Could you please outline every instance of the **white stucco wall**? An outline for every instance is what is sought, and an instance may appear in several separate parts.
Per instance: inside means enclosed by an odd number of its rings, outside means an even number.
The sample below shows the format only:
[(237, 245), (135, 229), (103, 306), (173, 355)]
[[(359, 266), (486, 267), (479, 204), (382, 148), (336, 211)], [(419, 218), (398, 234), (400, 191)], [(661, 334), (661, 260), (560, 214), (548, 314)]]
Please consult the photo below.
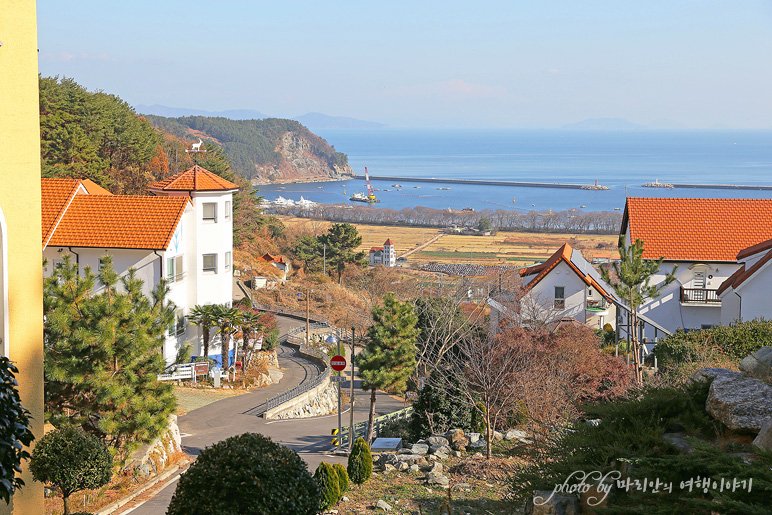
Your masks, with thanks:
[[(698, 329), (706, 325), (719, 325), (721, 321), (721, 303), (715, 303), (688, 303), (682, 304), (680, 300), (680, 287), (693, 288), (694, 266), (703, 263), (666, 261), (662, 265), (659, 272), (652, 277), (650, 284), (654, 285), (662, 283), (667, 275), (677, 266), (675, 274), (676, 280), (663, 289), (659, 297), (646, 301), (639, 310), (640, 314), (649, 318), (671, 332), (675, 332), (678, 328), (689, 329)], [(707, 272), (705, 289), (717, 289), (723, 281), (736, 271), (739, 265), (735, 263), (724, 263), (706, 262)], [(653, 328), (647, 327), (644, 336), (654, 339)]]
[[(223, 304), (232, 302), (233, 292), (232, 278), (233, 268), (232, 263), (233, 241), (232, 236), (233, 230), (232, 193), (210, 192), (193, 192), (196, 230), (195, 239), (195, 254), (197, 275), (196, 284), (196, 304)], [(202, 271), (204, 254), (217, 254), (217, 273), (206, 273)], [(203, 203), (215, 203), (217, 207), (217, 222), (203, 221)], [(225, 218), (225, 202), (231, 202), (231, 215), (229, 219)], [(225, 270), (226, 252), (231, 252), (231, 265), (229, 269)]]
[[(768, 262), (752, 276), (744, 282), (735, 290), (730, 289), (722, 298), (721, 320), (722, 324), (728, 325), (738, 320), (748, 321), (758, 318), (764, 318), (772, 321), (772, 262)], [(754, 264), (759, 259), (753, 259)]]

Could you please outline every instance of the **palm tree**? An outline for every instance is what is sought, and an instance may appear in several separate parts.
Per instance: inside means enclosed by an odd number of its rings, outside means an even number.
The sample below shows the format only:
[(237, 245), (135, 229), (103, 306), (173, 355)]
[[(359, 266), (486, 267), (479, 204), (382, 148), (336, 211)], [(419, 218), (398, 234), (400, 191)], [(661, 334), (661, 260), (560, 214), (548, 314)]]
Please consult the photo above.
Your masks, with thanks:
[[(249, 310), (242, 310), (240, 314), (240, 323), (242, 334), (242, 348), (247, 352), (252, 351), (248, 346), (248, 342), (254, 331), (262, 327), (261, 320), (263, 316), (262, 313)], [(245, 368), (248, 361), (245, 354)]]
[(206, 358), (209, 352), (210, 334), (210, 328), (218, 322), (214, 312), (215, 305), (196, 305), (190, 310), (190, 314), (186, 317), (190, 323), (201, 327), (203, 334), (203, 356)]
[(216, 319), (216, 323), (219, 328), (217, 332), (221, 335), (221, 349), (222, 365), (226, 371), (230, 364), (229, 361), (230, 338), (235, 328), (239, 326), (240, 310), (236, 308), (228, 307), (224, 305), (214, 305), (213, 311)]

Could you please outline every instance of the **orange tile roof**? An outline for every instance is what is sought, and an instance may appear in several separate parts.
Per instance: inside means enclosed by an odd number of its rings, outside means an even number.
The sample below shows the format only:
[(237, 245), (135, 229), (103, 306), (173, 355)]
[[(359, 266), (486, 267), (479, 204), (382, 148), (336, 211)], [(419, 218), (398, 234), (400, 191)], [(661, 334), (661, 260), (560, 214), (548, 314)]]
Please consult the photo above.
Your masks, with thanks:
[(274, 256), (269, 253), (266, 253), (266, 254), (258, 258), (258, 260), (263, 261), (270, 263), (275, 263), (284, 264), (284, 261), (282, 256)]
[(238, 190), (239, 186), (197, 165), (194, 166), (147, 187), (151, 191), (219, 191)]
[(631, 198), (627, 199), (621, 230), (623, 235), (628, 230), (633, 243), (636, 239), (644, 240), (644, 259), (658, 259), (663, 256), (666, 260), (681, 261), (715, 261), (734, 262), (739, 251), (765, 240), (772, 239), (772, 199), (698, 199), (676, 198)]
[(41, 183), (42, 217), (42, 243), (45, 248), (62, 216), (65, 210), (76, 194), (82, 182), (77, 179), (64, 179), (42, 178)]
[(83, 186), (89, 194), (94, 195), (112, 195), (112, 193), (91, 180), (89, 179), (85, 179), (81, 181)]
[(385, 250), (382, 248), (384, 247), (371, 247), (369, 251), (369, 253), (373, 253)]
[(181, 217), (190, 200), (186, 197), (177, 197), (82, 195), (77, 195), (69, 205), (47, 245), (98, 248), (117, 248), (165, 250), (168, 246)]
[(389, 237), (385, 242), (384, 245), (384, 246), (386, 245), (393, 246), (393, 244)]
[(539, 274), (525, 286), (525, 290), (531, 289), (545, 277), (561, 262), (565, 262), (585, 283), (593, 287), (603, 296), (608, 300), (613, 302), (613, 297), (606, 290), (603, 286), (590, 275), (585, 273), (578, 268), (571, 260), (574, 249), (566, 242), (544, 263), (525, 268), (520, 270), (520, 276)]
[(721, 295), (725, 291), (731, 287), (731, 288), (735, 289), (761, 269), (765, 264), (772, 260), (772, 251), (769, 251), (765, 256), (760, 259), (749, 268), (746, 269), (746, 265), (744, 264), (719, 286), (717, 290), (717, 295)]

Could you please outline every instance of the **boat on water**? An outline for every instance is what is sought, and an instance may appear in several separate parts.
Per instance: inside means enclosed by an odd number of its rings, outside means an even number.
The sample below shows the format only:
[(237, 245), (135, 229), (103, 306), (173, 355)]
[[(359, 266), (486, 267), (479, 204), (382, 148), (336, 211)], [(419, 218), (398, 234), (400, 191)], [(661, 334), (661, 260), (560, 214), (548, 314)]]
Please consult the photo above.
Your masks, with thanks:
[(392, 187), (399, 188), (403, 187), (402, 186), (401, 184), (393, 184)]
[(580, 208), (586, 208), (586, 206), (584, 205), (580, 205)]
[(369, 174), (366, 166), (365, 168), (365, 173), (367, 189), (367, 196), (363, 193), (354, 193), (349, 200), (352, 201), (370, 203), (377, 203), (381, 201), (375, 197), (374, 191), (370, 183)]
[(435, 189), (439, 190), (449, 190), (452, 188), (448, 187), (439, 187)]
[(420, 186), (414, 186), (415, 189), (419, 189), (422, 187)]
[(619, 207), (615, 207), (614, 210), (620, 211), (622, 209)]
[(391, 191), (391, 189), (382, 189), (384, 190), (380, 190), (383, 191)]

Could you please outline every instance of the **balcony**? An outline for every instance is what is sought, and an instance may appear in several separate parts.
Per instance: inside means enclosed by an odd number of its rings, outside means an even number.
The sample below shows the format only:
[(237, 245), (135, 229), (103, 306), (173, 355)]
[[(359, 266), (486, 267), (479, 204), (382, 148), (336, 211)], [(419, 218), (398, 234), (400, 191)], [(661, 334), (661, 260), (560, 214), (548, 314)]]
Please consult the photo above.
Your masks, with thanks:
[(717, 294), (717, 289), (691, 288), (684, 288), (683, 285), (680, 289), (680, 301), (682, 304), (720, 306), (721, 300)]
[(588, 299), (586, 302), (586, 308), (588, 311), (599, 312), (605, 311), (609, 308), (610, 304), (604, 297), (600, 299)]

